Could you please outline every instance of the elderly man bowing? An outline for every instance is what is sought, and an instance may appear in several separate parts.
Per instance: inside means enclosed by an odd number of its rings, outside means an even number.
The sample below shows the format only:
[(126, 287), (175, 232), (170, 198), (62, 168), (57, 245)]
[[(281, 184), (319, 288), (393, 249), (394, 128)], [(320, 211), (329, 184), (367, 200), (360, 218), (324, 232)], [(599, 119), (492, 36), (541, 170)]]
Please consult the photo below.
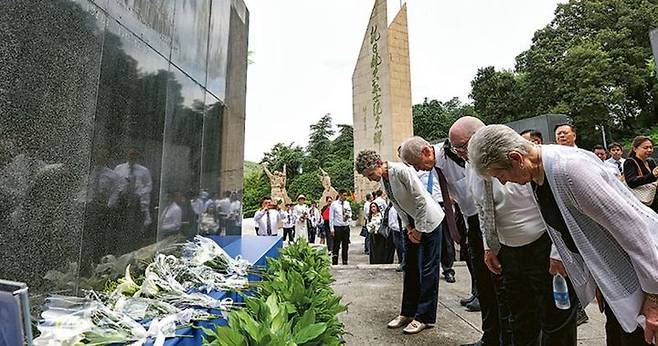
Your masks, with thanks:
[(413, 169), (401, 163), (383, 161), (381, 157), (377, 152), (370, 150), (364, 150), (359, 153), (355, 162), (356, 171), (370, 180), (379, 182), (398, 213), (403, 227), (406, 231), (405, 241), (407, 248), (406, 263), (404, 270), (403, 292), (401, 313), (388, 324), (388, 328), (398, 328), (406, 325), (403, 331), (408, 334), (415, 334), (435, 324), (438, 300), (438, 261), (440, 254), (442, 233), (441, 224), (444, 217), (444, 212), (422, 185)]
[(641, 345), (654, 342), (658, 328), (658, 215), (639, 201), (604, 165), (597, 157), (588, 152), (575, 148), (552, 145), (539, 146), (525, 140), (509, 127), (502, 125), (490, 125), (480, 129), (472, 136), (468, 145), (469, 157), (474, 168), (480, 175), (495, 177), (502, 183), (532, 184), (535, 198), (581, 302), (590, 302), (596, 294), (600, 309), (604, 309), (606, 316), (606, 336), (608, 345)]

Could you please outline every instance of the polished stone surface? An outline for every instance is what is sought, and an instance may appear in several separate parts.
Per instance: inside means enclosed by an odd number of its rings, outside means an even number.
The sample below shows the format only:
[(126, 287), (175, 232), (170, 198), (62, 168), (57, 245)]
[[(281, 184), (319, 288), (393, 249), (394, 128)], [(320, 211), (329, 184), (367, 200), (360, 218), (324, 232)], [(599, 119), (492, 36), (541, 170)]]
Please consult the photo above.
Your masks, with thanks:
[[(84, 204), (79, 201), (79, 193), (86, 185), (98, 79), (104, 35), (105, 19), (94, 6), (85, 2), (81, 5), (71, 1), (54, 0), (50, 1), (16, 1), (0, 5), (0, 104), (0, 265), (0, 277), (29, 283), (31, 292), (40, 293), (50, 289), (50, 285), (43, 279), (49, 269), (67, 268), (69, 262), (78, 262), (83, 224)], [(71, 284), (61, 288), (76, 290), (76, 283), (73, 279)]]
[[(198, 83), (205, 86), (206, 84), (206, 76), (208, 45), (210, 8), (211, 0), (198, 0), (194, 1), (175, 1), (174, 24), (171, 61), (184, 71)], [(228, 36), (228, 32), (223, 33)]]
[[(242, 175), (244, 124), (244, 93), (226, 93), (228, 83), (246, 85), (246, 56), (248, 12), (241, 1), (207, 0), (190, 1), (150, 0), (17, 0), (0, 3), (0, 155), (0, 278), (27, 282), (34, 297), (49, 292), (76, 293), (79, 288), (102, 288), (105, 279), (119, 277), (127, 264), (141, 265), (166, 245), (198, 233), (197, 215), (193, 212), (190, 201), (195, 199), (201, 189), (226, 198), (231, 211), (240, 216), (242, 181), (223, 177)], [(237, 70), (231, 82), (228, 52), (230, 29), (228, 19), (238, 8), (243, 16), (235, 40), (242, 40), (244, 62), (233, 64)], [(169, 197), (180, 204), (182, 227), (163, 233), (162, 221)], [(229, 219), (227, 214), (221, 222), (221, 231), (239, 234), (240, 218)], [(226, 145), (226, 132), (243, 140)], [(226, 112), (228, 102), (237, 106), (231, 113)], [(227, 158), (240, 164), (238, 168), (226, 163)]]
[(231, 7), (231, 0), (213, 0), (211, 9), (209, 39), (207, 81), (207, 89), (218, 98), (223, 100), (225, 99), (227, 67), (229, 31), (229, 22)]

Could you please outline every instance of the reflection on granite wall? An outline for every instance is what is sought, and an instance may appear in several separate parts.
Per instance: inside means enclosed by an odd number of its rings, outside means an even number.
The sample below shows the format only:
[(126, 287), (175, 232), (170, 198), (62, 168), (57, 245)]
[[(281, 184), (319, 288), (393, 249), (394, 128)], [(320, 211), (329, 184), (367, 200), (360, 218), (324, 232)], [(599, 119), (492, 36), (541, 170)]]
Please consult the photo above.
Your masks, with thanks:
[(200, 233), (240, 234), (242, 181), (234, 176), (242, 176), (248, 13), (241, 0), (24, 0), (0, 3), (0, 207), (0, 278), (27, 282), (34, 296), (53, 291), (77, 292), (79, 288), (101, 285), (105, 279), (119, 274), (127, 263), (139, 264), (170, 243)]

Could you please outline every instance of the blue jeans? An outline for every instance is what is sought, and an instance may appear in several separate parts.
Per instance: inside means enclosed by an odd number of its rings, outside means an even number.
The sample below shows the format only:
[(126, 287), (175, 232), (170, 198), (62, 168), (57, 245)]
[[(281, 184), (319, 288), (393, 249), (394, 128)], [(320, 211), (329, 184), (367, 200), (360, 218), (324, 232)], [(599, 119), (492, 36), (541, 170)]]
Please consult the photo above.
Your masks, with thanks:
[(403, 293), (401, 311), (401, 315), (407, 317), (413, 317), (420, 322), (428, 324), (432, 324), (436, 322), (436, 318), (438, 299), (439, 271), (439, 262), (441, 249), (442, 231), (441, 224), (430, 233), (422, 233), (421, 242), (418, 244), (411, 242), (405, 231), (406, 261), (404, 268)]

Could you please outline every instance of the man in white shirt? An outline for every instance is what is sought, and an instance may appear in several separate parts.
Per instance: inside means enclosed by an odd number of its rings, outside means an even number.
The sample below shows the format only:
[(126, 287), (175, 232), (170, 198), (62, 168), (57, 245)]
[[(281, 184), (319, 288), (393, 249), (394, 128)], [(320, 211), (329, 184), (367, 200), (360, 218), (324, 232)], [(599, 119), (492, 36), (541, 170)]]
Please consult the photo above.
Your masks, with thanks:
[(127, 153), (127, 162), (117, 165), (114, 170), (117, 175), (124, 180), (122, 195), (128, 200), (129, 204), (134, 199), (139, 200), (139, 209), (143, 215), (143, 223), (145, 227), (151, 224), (151, 217), (149, 212), (152, 186), (152, 180), (150, 172), (147, 168), (141, 165), (137, 164), (140, 154), (136, 148), (130, 148)]
[(160, 209), (158, 221), (158, 238), (160, 239), (168, 236), (175, 235), (178, 233), (182, 225), (182, 210), (173, 199), (173, 195), (170, 193), (166, 193), (163, 200), (163, 207)]
[[(521, 185), (510, 183), (503, 185), (497, 180), (485, 180), (480, 177), (467, 165), (467, 179), (476, 203), (480, 217), (480, 223), (484, 234), (485, 262), (490, 270), (496, 274), (502, 274), (505, 297), (512, 315), (512, 328), (515, 344), (524, 345), (544, 344), (549, 345), (573, 345), (577, 344), (576, 319), (576, 294), (571, 294), (571, 308), (566, 310), (557, 309), (553, 299), (552, 274), (559, 273), (566, 277), (566, 272), (556, 251), (552, 252), (552, 243), (546, 231), (546, 226), (533, 196), (530, 185)], [(453, 124), (449, 132), (451, 142), (458, 147), (468, 143), (471, 137), (477, 130), (485, 126), (478, 118), (462, 117)], [(468, 160), (468, 151), (461, 151), (459, 156)], [(572, 286), (569, 291), (574, 292)]]
[(332, 261), (333, 266), (338, 264), (338, 254), (341, 250), (342, 265), (348, 265), (348, 252), (350, 240), (350, 228), (349, 223), (352, 213), (350, 203), (346, 201), (347, 197), (347, 191), (343, 189), (338, 191), (340, 197), (332, 203), (330, 207), (329, 218), (329, 226), (332, 238), (333, 238)]
[(612, 167), (616, 172), (619, 172), (615, 174), (620, 177), (623, 177), (623, 168), (625, 160), (622, 156), (623, 154), (623, 150), (620, 144), (616, 142), (612, 142), (609, 146), (610, 157), (605, 162), (608, 166)]
[(257, 236), (277, 236), (277, 230), (279, 222), (283, 222), (284, 218), (283, 212), (279, 211), (269, 196), (262, 198), (261, 207), (254, 215), (254, 220), (258, 226)]
[(242, 206), (242, 202), (240, 196), (237, 192), (232, 192), (230, 199), (229, 211), (227, 220), (226, 225), (226, 235), (241, 235)]
[(364, 224), (368, 221), (366, 221), (369, 217), (369, 212), (370, 204), (372, 203), (373, 199), (372, 195), (369, 192), (365, 197), (363, 209), (364, 220)]
[(296, 229), (295, 231), (296, 217), (294, 211), (293, 204), (289, 202), (285, 207), (284, 211), (282, 211), (283, 218), (283, 240), (285, 241), (287, 240), (289, 244), (294, 241), (295, 237)]
[(359, 153), (355, 161), (355, 168), (357, 172), (370, 180), (379, 182), (398, 213), (403, 227), (406, 231), (407, 259), (404, 268), (404, 282), (401, 313), (388, 324), (388, 328), (398, 328), (406, 325), (403, 331), (408, 334), (418, 333), (435, 323), (438, 299), (439, 270), (438, 265), (440, 254), (442, 234), (441, 224), (445, 216), (442, 209), (422, 185), (413, 169), (401, 163), (383, 161), (377, 152), (370, 150), (364, 150)]
[(451, 147), (449, 141), (435, 146), (420, 137), (415, 136), (404, 141), (401, 146), (400, 152), (402, 160), (419, 171), (441, 170), (445, 176), (451, 196), (456, 200), (466, 220), (468, 228), (468, 249), (472, 268), (471, 277), (477, 288), (476, 294), (459, 302), (471, 310), (479, 306), (482, 311), (481, 315), (483, 335), (479, 343), (484, 345), (499, 344), (509, 345), (512, 341), (512, 335), (508, 310), (503, 303), (502, 297), (497, 297), (501, 291), (497, 289), (501, 284), (501, 280), (493, 275), (485, 265), (483, 240), (478, 213), (466, 175), (465, 161), (457, 155), (464, 147)]
[[(223, 195), (220, 199), (219, 192), (216, 199), (212, 203), (214, 204), (220, 229), (228, 231), (229, 225), (229, 215), (231, 212), (231, 191), (224, 191)], [(207, 209), (208, 204), (206, 201), (204, 204), (204, 208)], [(197, 208), (201, 208), (198, 205)]]

